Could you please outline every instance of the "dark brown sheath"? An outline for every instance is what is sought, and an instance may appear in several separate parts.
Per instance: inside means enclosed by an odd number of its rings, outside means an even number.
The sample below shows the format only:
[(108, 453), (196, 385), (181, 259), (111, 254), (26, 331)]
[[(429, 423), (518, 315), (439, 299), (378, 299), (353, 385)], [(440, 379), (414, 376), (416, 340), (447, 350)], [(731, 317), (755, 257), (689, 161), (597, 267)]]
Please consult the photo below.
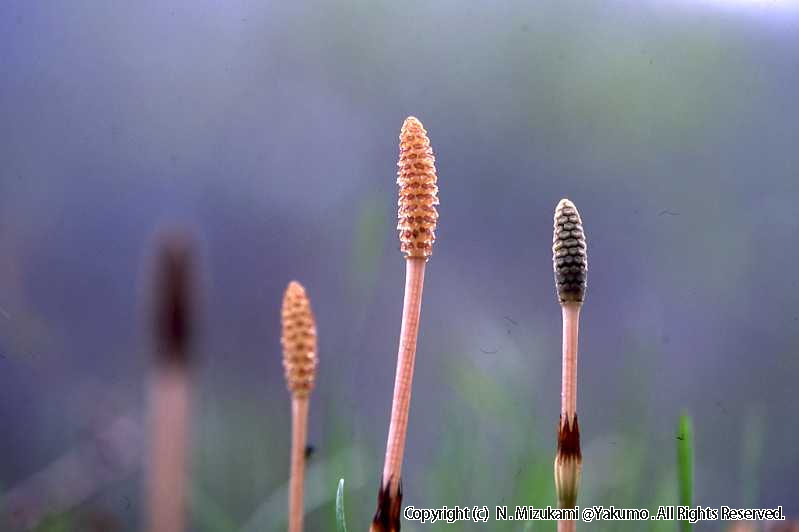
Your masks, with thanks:
[(370, 532), (400, 532), (400, 522), (402, 498), (402, 485), (400, 479), (396, 497), (392, 497), (390, 493), (390, 486), (391, 482), (383, 483), (381, 478), (380, 488), (378, 496), (378, 501), (377, 510), (374, 516)]

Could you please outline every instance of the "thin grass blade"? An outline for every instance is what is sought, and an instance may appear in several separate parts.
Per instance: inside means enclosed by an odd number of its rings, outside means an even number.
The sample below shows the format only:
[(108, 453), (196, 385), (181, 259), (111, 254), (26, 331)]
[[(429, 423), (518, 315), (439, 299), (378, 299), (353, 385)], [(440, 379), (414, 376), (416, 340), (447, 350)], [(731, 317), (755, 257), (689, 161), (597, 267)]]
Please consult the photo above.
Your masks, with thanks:
[[(691, 417), (686, 414), (681, 414), (679, 421), (677, 439), (677, 457), (678, 469), (679, 503), (682, 506), (692, 506), (694, 481), (694, 454), (693, 425)], [(680, 530), (683, 532), (690, 532), (692, 529), (692, 524), (687, 521), (680, 521)]]
[(345, 521), (344, 498), (343, 492), (344, 490), (344, 479), (342, 478), (339, 482), (336, 495), (336, 528), (337, 532), (347, 532), (346, 522)]

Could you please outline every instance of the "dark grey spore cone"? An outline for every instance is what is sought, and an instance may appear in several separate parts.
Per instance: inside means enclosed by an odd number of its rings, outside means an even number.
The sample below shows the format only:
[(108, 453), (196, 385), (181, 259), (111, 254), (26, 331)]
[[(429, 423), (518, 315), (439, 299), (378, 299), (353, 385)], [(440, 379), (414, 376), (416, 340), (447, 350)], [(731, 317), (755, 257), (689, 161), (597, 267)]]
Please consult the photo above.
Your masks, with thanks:
[(553, 247), (553, 263), (557, 294), (561, 303), (575, 302), (582, 303), (584, 299), (587, 283), (587, 247), (581, 219), (578, 211), (574, 204), (568, 199), (561, 199), (556, 208), (554, 218)]

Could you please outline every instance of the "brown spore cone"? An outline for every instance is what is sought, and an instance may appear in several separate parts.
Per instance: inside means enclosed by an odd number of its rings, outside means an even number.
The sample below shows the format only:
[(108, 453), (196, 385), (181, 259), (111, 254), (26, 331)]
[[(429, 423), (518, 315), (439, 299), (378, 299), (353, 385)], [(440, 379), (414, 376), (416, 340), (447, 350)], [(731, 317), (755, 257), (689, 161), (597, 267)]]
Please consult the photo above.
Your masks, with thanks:
[(291, 393), (299, 397), (308, 397), (314, 386), (317, 362), (317, 336), (314, 316), (305, 290), (299, 282), (292, 281), (286, 289), (282, 306), (282, 331), (281, 342), (283, 350), (283, 362), (287, 386)]
[(403, 124), (400, 136), (400, 149), (397, 183), (399, 187), (398, 210), (398, 229), (400, 241), (400, 248), (407, 258), (421, 258), (426, 260), (431, 256), (438, 216), (435, 206), (439, 204), (435, 159), (427, 133), (420, 121), (414, 117), (408, 117)]

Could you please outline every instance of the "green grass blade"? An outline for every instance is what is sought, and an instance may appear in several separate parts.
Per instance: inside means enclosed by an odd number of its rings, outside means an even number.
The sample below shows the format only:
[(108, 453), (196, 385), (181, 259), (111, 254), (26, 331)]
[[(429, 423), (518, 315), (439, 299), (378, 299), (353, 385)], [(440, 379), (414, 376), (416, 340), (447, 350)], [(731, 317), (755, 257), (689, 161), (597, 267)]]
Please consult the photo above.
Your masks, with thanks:
[(336, 526), (337, 532), (347, 532), (344, 507), (344, 497), (343, 493), (344, 487), (344, 479), (342, 478), (339, 482), (336, 495)]
[[(694, 454), (693, 425), (691, 417), (686, 414), (681, 414), (679, 421), (677, 440), (677, 458), (678, 470), (679, 504), (682, 506), (692, 506), (693, 496), (694, 474)], [(680, 528), (682, 532), (689, 532), (693, 529), (691, 523), (687, 521), (680, 521)]]

